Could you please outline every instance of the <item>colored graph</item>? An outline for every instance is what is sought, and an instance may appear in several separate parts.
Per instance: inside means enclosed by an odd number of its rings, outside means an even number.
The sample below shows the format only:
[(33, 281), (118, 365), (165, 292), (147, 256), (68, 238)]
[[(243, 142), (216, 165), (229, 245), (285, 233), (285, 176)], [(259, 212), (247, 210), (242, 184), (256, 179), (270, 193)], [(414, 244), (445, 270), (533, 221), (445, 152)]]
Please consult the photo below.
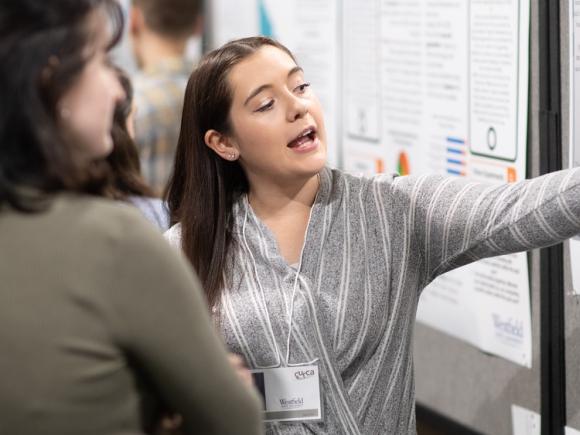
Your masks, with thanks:
[(466, 167), (467, 163), (466, 159), (467, 153), (464, 139), (452, 137), (446, 137), (447, 147), (446, 149), (447, 153), (447, 173), (452, 175), (461, 176), (466, 176)]
[(397, 171), (401, 176), (408, 175), (411, 173), (410, 165), (408, 156), (406, 152), (401, 152), (399, 155), (397, 167)]

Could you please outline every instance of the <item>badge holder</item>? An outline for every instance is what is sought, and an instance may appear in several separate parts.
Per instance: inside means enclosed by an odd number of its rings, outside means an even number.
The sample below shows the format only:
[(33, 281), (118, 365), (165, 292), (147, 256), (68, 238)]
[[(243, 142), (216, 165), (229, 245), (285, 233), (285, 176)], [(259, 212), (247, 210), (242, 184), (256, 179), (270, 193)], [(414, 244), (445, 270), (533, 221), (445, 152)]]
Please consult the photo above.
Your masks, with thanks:
[(263, 421), (268, 422), (285, 422), (300, 421), (319, 422), (323, 420), (322, 405), (322, 397), (320, 385), (320, 377), (318, 364), (301, 366), (251, 370), (254, 382), (263, 399), (264, 409)]

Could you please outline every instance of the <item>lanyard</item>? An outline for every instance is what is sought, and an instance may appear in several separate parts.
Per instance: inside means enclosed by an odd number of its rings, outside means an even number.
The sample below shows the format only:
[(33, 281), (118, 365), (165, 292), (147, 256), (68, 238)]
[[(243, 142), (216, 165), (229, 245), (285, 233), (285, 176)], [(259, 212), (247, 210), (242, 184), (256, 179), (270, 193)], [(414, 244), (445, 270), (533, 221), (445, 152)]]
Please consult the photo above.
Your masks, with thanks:
[[(265, 310), (267, 315), (267, 324), (270, 335), (273, 341), (277, 356), (277, 363), (273, 365), (261, 367), (256, 367), (261, 369), (282, 367), (282, 362), (281, 353), (274, 334), (267, 306), (265, 302), (266, 298), (257, 271), (257, 265), (253, 253), (248, 244), (245, 233), (249, 210), (249, 202), (246, 195), (244, 199), (245, 213), (242, 229), (242, 236), (246, 250), (250, 255), (252, 262), (254, 274), (264, 303)], [(291, 297), (290, 305), (290, 309), (287, 313), (288, 317), (288, 334), (286, 342), (285, 360), (287, 367), (295, 367), (307, 365), (311, 365), (318, 361), (318, 357), (311, 361), (300, 363), (289, 364), (290, 347), (292, 331), (292, 326), (294, 310), (294, 303), (296, 292), (298, 285), (299, 275), (301, 271), (304, 251), (304, 246), (307, 239), (309, 226), (312, 212), (311, 208), (305, 237), (305, 241), (301, 251), (298, 267), (295, 275)]]

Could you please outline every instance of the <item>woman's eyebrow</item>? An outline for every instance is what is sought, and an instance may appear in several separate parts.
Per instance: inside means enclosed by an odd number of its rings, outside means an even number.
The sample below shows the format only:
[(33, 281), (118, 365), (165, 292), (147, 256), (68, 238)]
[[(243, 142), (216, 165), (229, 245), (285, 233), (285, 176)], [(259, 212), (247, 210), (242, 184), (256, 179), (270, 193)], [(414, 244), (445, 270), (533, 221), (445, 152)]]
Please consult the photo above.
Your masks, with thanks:
[(297, 65), (291, 69), (288, 74), (288, 78), (289, 77), (298, 72), (303, 72), (303, 68), (301, 68), (301, 67)]
[[(258, 87), (254, 90), (253, 90), (245, 101), (243, 106), (247, 105), (250, 100), (266, 89), (268, 89), (274, 87), (270, 84), (265, 84)], [(298, 72), (303, 72), (303, 68), (299, 66), (294, 66), (289, 72), (287, 76), (288, 77), (289, 77)]]

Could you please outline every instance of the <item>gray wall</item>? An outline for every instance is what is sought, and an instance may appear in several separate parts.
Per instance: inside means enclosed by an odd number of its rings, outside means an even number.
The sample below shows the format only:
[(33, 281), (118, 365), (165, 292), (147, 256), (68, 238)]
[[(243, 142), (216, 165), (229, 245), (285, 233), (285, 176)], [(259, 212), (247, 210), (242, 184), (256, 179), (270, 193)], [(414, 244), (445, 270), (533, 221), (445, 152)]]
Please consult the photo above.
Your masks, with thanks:
[[(580, 430), (580, 297), (572, 294), (571, 267), (568, 247), (566, 243), (564, 252), (565, 286), (565, 316), (566, 338), (566, 383), (567, 425)], [(570, 96), (568, 90), (570, 77), (569, 72), (569, 24), (568, 20), (569, 8), (568, 0), (560, 0), (561, 21), (560, 32), (561, 38), (562, 104), (562, 141), (564, 149), (563, 166), (567, 167), (569, 160), (568, 152), (570, 139), (569, 134), (569, 113)]]

